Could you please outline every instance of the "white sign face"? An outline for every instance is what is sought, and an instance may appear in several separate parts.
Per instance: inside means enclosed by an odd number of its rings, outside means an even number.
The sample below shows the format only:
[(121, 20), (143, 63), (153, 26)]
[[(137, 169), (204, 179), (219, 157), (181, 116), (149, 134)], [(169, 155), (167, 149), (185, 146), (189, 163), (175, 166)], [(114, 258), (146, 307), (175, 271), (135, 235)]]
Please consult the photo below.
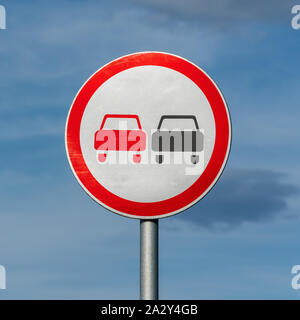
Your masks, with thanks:
[(229, 153), (231, 135), (230, 118), (225, 102), (219, 90), (208, 76), (199, 68), (185, 59), (170, 54), (154, 52), (145, 52), (122, 57), (106, 65), (93, 75), (81, 89), (74, 101), (69, 114), (66, 129), (66, 149), (71, 166), (76, 177), (84, 189), (98, 202), (110, 210), (123, 215), (136, 218), (160, 218), (180, 212), (193, 204), (203, 197), (215, 183), (223, 169)]
[[(157, 66), (142, 66), (123, 71), (112, 77), (96, 91), (88, 103), (82, 118), (80, 132), (80, 143), (84, 160), (90, 172), (109, 191), (128, 200), (140, 202), (155, 202), (171, 198), (181, 193), (192, 185), (202, 173), (212, 154), (215, 137), (214, 117), (208, 102), (202, 91), (189, 79), (177, 71)], [(206, 155), (203, 151), (199, 152), (200, 161), (195, 165), (189, 161), (177, 161), (171, 161), (159, 165), (155, 160), (155, 152), (151, 152), (151, 134), (156, 131), (162, 115), (182, 115), (184, 110), (184, 115), (195, 115), (200, 128), (205, 134)], [(138, 165), (132, 161), (130, 152), (121, 151), (124, 161), (118, 161), (120, 153), (112, 155), (113, 150), (108, 150), (106, 163), (102, 163), (98, 161), (94, 147), (94, 134), (100, 127), (102, 119), (108, 114), (131, 114), (138, 115), (143, 130), (147, 135), (146, 149), (141, 152), (141, 161)], [(165, 121), (165, 128), (173, 130), (187, 129), (192, 131), (194, 124), (191, 119), (171, 119)], [(114, 129), (119, 129), (122, 125), (130, 129), (135, 129), (135, 122), (131, 125), (131, 119), (121, 118), (115, 118), (106, 125)], [(180, 153), (182, 160), (185, 153)]]

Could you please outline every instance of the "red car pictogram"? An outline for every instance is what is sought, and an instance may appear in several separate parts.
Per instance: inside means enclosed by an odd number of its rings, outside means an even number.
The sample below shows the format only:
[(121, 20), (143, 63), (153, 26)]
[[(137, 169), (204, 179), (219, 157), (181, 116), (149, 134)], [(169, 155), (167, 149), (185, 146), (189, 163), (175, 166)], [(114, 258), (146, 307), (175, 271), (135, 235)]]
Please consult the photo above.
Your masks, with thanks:
[[(146, 133), (142, 129), (140, 121), (138, 115), (128, 115), (112, 114), (108, 114), (104, 116), (100, 129), (95, 134), (94, 144), (94, 148), (98, 151), (100, 151), (97, 156), (99, 162), (105, 162), (107, 158), (108, 151), (122, 151), (133, 152), (133, 161), (136, 163), (140, 163), (141, 159), (141, 155), (140, 152), (146, 150)], [(124, 119), (126, 121), (130, 119), (134, 121), (136, 129), (123, 129), (122, 127), (116, 128), (105, 128), (107, 121), (112, 119)]]

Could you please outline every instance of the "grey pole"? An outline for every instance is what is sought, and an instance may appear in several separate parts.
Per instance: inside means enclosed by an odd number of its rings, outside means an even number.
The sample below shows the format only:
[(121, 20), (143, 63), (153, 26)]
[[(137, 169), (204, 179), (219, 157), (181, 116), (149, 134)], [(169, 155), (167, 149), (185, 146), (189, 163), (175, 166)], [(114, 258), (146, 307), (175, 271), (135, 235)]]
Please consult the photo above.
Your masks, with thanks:
[(158, 300), (158, 220), (140, 220), (140, 300)]

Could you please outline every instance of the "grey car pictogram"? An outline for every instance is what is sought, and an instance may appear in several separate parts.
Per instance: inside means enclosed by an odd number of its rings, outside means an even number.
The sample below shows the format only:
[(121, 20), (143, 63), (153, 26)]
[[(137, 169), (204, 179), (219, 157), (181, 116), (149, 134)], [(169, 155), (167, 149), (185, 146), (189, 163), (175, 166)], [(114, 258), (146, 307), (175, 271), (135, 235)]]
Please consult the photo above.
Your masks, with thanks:
[(193, 115), (163, 115), (159, 122), (157, 130), (152, 135), (152, 150), (158, 153), (156, 156), (156, 162), (160, 164), (164, 163), (164, 154), (167, 153), (178, 152), (191, 153), (190, 160), (192, 164), (197, 164), (199, 161), (199, 152), (203, 151), (204, 141), (204, 134), (200, 130), (196, 117)]

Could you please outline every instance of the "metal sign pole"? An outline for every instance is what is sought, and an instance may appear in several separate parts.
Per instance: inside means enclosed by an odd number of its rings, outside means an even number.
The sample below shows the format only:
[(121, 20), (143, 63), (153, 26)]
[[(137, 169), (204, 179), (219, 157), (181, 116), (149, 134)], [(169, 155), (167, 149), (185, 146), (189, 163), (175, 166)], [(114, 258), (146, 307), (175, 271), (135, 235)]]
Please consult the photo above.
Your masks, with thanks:
[(140, 220), (140, 300), (158, 300), (158, 219), (154, 220)]

